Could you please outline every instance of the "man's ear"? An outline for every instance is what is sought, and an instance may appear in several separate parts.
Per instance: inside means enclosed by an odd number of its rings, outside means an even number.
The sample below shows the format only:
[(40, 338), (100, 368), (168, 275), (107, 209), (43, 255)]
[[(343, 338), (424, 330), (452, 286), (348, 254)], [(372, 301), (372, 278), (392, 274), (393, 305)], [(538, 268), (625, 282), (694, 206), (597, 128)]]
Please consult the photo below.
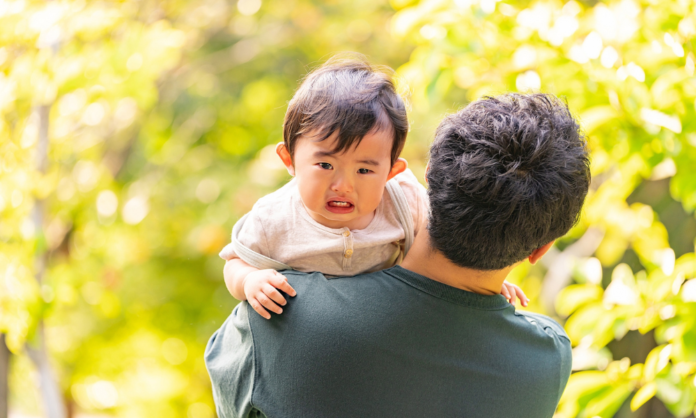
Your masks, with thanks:
[(430, 168), (430, 164), (429, 161), (426, 165), (424, 177), (425, 177), (425, 181), (427, 185), (428, 182), (428, 177), (427, 175)]
[(403, 158), (398, 158), (393, 165), (388, 175), (387, 180), (390, 180), (397, 175), (403, 172), (408, 168), (408, 164), (406, 160)]
[(276, 152), (285, 166), (288, 172), (291, 176), (295, 176), (295, 171), (291, 156), (284, 143), (281, 142), (276, 145)]
[(535, 264), (541, 257), (549, 251), (553, 244), (554, 244), (555, 240), (554, 240), (536, 249), (529, 255), (528, 259), (531, 264)]

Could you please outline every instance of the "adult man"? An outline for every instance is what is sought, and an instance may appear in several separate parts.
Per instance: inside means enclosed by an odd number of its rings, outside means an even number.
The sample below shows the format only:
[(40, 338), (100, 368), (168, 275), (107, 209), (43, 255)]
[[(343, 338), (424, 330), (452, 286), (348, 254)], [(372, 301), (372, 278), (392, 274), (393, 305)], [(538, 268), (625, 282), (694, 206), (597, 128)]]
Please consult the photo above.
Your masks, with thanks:
[(420, 233), (401, 266), (355, 277), (328, 279), (320, 274), (284, 273), (299, 295), (287, 304), (282, 315), (265, 321), (242, 302), (208, 344), (205, 356), (220, 417), (263, 416), (273, 417), (448, 416), (477, 417), (551, 417), (570, 374), (570, 343), (559, 324), (537, 314), (519, 313), (498, 292), (511, 268), (526, 259), (535, 263), (576, 221), (589, 185), (589, 163), (584, 140), (566, 106), (553, 96), (508, 94), (497, 98), (485, 98), (444, 119), (436, 133), (427, 176), (431, 209), (426, 233)]

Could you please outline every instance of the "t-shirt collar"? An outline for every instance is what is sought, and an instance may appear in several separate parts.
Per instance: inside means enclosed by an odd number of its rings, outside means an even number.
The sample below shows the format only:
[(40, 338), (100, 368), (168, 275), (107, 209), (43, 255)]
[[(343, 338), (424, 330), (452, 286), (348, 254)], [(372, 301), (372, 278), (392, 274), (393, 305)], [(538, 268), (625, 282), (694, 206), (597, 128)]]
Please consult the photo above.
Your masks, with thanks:
[(462, 305), (484, 310), (495, 310), (513, 307), (502, 294), (493, 295), (483, 295), (456, 288), (436, 281), (399, 266), (395, 266), (382, 271), (422, 291), (438, 298)]

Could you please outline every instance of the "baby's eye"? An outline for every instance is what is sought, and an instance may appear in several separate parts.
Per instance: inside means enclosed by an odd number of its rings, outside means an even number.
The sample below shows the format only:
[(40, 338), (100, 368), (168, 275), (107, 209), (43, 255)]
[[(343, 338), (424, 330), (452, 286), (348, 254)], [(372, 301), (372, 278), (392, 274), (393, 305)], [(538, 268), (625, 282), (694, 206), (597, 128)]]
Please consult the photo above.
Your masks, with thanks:
[(333, 168), (331, 164), (327, 163), (318, 163), (319, 166), (323, 169), (327, 170), (331, 170)]
[(370, 173), (371, 170), (363, 168), (362, 168), (358, 170), (358, 173), (362, 174), (366, 174)]

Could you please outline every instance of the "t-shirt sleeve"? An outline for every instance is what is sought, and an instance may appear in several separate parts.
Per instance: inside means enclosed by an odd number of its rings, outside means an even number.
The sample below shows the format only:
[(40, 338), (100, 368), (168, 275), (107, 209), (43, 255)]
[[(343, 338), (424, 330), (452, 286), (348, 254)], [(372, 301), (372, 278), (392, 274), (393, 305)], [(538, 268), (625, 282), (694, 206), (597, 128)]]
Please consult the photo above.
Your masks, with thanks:
[(427, 192), (425, 188), (417, 179), (411, 170), (407, 169), (395, 177), (395, 178), (403, 190), (409, 205), (413, 217), (414, 225), (414, 235), (418, 235), (420, 229), (425, 227), (429, 210), (429, 206)]
[(235, 308), (230, 316), (219, 330), (214, 333), (207, 344), (204, 357), (207, 370), (211, 379), (214, 399), (218, 417), (223, 418), (246, 417), (253, 411), (252, 398), (255, 382), (254, 355), (254, 344), (248, 316), (248, 306), (247, 302), (241, 302)]
[(559, 387), (559, 391), (557, 401), (557, 406), (568, 382), (572, 371), (572, 350), (570, 341), (564, 332), (563, 335), (557, 335), (558, 342), (560, 346), (561, 361), (561, 365)]
[[(268, 242), (261, 220), (256, 210), (252, 210), (245, 219), (238, 236), (239, 242), (245, 246), (258, 253), (267, 257), (271, 257)], [(218, 255), (223, 259), (228, 261), (234, 258), (239, 258), (235, 251), (232, 243), (228, 243)], [(241, 218), (238, 222), (242, 222)]]
[(558, 353), (560, 358), (559, 383), (559, 387), (557, 399), (557, 404), (558, 404), (568, 382), (572, 369), (572, 349), (570, 340), (562, 326), (552, 319), (542, 315), (537, 314), (533, 316), (542, 326), (546, 332), (554, 337)]
[(523, 312), (522, 315), (535, 322), (550, 336), (554, 338), (554, 344), (560, 360), (559, 369), (559, 384), (556, 402), (557, 406), (568, 382), (572, 369), (572, 349), (570, 340), (562, 326), (550, 318), (539, 314), (528, 312)]

